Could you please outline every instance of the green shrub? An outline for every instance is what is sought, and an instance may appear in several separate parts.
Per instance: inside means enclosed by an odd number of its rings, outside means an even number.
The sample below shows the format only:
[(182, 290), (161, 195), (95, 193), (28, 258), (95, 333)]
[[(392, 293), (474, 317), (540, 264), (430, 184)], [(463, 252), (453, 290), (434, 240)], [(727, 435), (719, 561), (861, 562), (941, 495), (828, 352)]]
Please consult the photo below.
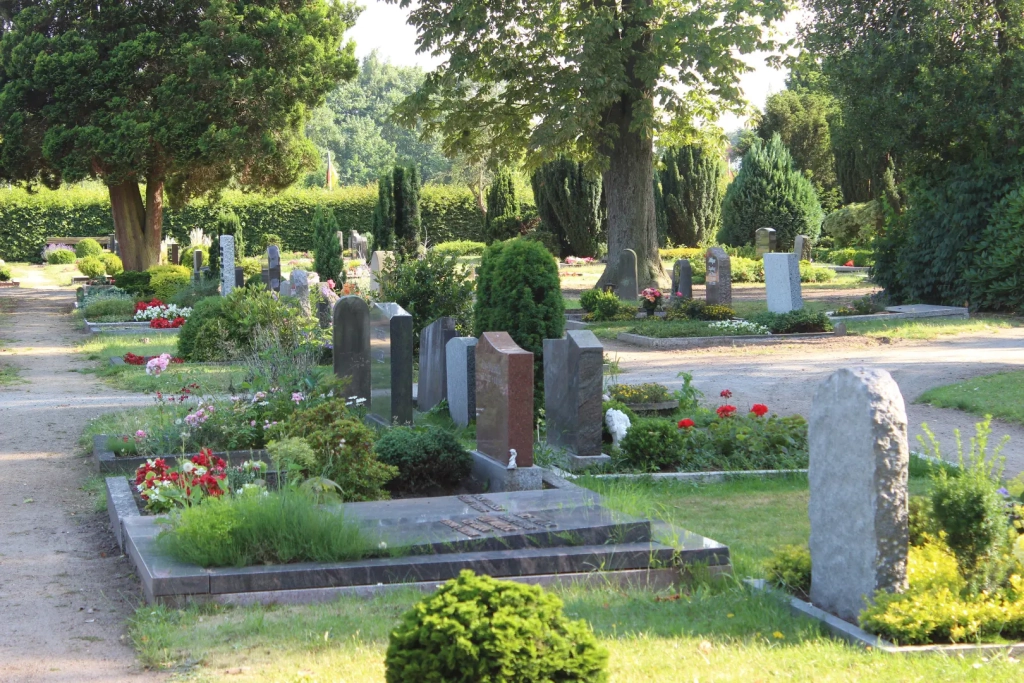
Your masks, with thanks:
[(177, 561), (206, 567), (248, 566), (297, 562), (340, 562), (359, 559), (374, 550), (356, 522), (345, 520), (342, 510), (322, 508), (298, 492), (286, 490), (272, 493), (243, 493), (207, 499), (201, 505), (185, 508), (170, 515), (167, 528), (158, 537), (158, 546)]
[(77, 258), (84, 258), (92, 256), (98, 256), (104, 252), (103, 247), (95, 239), (87, 238), (78, 242), (75, 246), (74, 250)]
[[(225, 302), (224, 298), (217, 296), (212, 296), (198, 300), (194, 303), (192, 312), (180, 330), (177, 341), (177, 355), (187, 361), (197, 362), (225, 360), (223, 352), (211, 353), (209, 338), (216, 329), (216, 325), (206, 325), (206, 323), (220, 323)], [(196, 349), (197, 341), (202, 338), (200, 349)]]
[(312, 224), (314, 261), (313, 268), (319, 276), (322, 282), (333, 280), (338, 287), (344, 282), (346, 275), (342, 255), (342, 248), (337, 235), (339, 228), (332, 212), (321, 205), (314, 214)]
[(406, 613), (391, 634), (385, 660), (387, 683), (405, 683), (409, 681), (489, 681), (505, 683), (537, 683), (546, 681), (599, 683), (607, 680), (606, 668), (608, 656), (584, 620), (571, 621), (564, 615), (562, 601), (539, 587), (498, 580), (464, 570)]
[(407, 256), (412, 256), (418, 254), (421, 240), (420, 183), (417, 168), (413, 165), (408, 167), (396, 166), (393, 173), (393, 179), (395, 222), (394, 226), (395, 248), (398, 253)]
[(835, 265), (845, 265), (851, 261), (855, 267), (869, 267), (874, 265), (874, 255), (872, 251), (868, 249), (845, 248), (843, 249), (837, 249), (825, 250), (817, 249), (812, 251), (814, 257), (816, 261)]
[(155, 296), (151, 285), (151, 275), (149, 272), (129, 271), (125, 271), (115, 277), (115, 282), (118, 288), (133, 296), (138, 300), (150, 300)]
[(202, 255), (201, 267), (209, 265), (209, 260), (208, 249), (204, 247), (194, 247), (190, 246), (184, 248), (181, 252), (179, 258), (183, 267), (188, 267), (191, 271), (194, 267), (194, 252), (198, 250)]
[(431, 250), (421, 259), (388, 259), (378, 276), (381, 300), (398, 303), (413, 317), (414, 347), (418, 349), (420, 332), (424, 327), (445, 316), (452, 317), (460, 334), (465, 334), (470, 331), (474, 284), (469, 275), (458, 263), (458, 257), (453, 254)]
[(615, 384), (608, 387), (608, 393), (611, 399), (630, 405), (664, 402), (669, 400), (669, 394), (667, 389), (664, 385), (657, 383), (644, 383), (640, 384)]
[(156, 297), (164, 301), (168, 301), (179, 291), (188, 286), (191, 281), (192, 271), (183, 266), (167, 265), (153, 266), (147, 272), (151, 275), (149, 285)]
[(799, 266), (800, 278), (801, 282), (808, 283), (829, 282), (835, 279), (836, 275), (835, 271), (829, 268), (816, 266), (806, 261), (800, 261)]
[(78, 269), (84, 275), (93, 279), (102, 277), (105, 273), (105, 265), (98, 257), (90, 256), (80, 260), (77, 265)]
[(589, 313), (585, 320), (597, 322), (615, 320), (623, 314), (628, 314), (629, 318), (635, 317), (634, 309), (620, 301), (614, 293), (600, 290), (587, 290), (580, 295), (581, 308)]
[(53, 265), (68, 265), (74, 263), (76, 259), (75, 252), (68, 249), (57, 249), (50, 252), (49, 253), (46, 258), (47, 263)]
[(765, 282), (764, 273), (763, 261), (759, 259), (753, 259), (736, 256), (730, 257), (732, 282), (737, 283), (742, 283)]
[(394, 177), (393, 172), (384, 172), (377, 182), (377, 201), (373, 208), (372, 221), (372, 241), (374, 249), (380, 251), (389, 251), (394, 248), (394, 233), (395, 209), (394, 198)]
[(7, 282), (11, 281), (13, 276), (12, 272), (8, 266), (0, 264), (0, 282)]
[(696, 299), (677, 299), (671, 306), (665, 315), (667, 320), (678, 320), (687, 319), (691, 320), (712, 321), (729, 320), (737, 316), (732, 308), (723, 305), (709, 304), (702, 300)]
[(132, 320), (135, 312), (135, 302), (131, 299), (107, 297), (96, 300), (88, 304), (84, 309), (84, 317), (88, 320), (93, 321), (97, 321), (101, 318), (116, 316), (121, 317), (125, 320)]
[(242, 268), (245, 280), (255, 277), (260, 276), (262, 271), (262, 262), (260, 257), (244, 257), (235, 263)]
[[(796, 235), (803, 234), (813, 239), (819, 236), (823, 214), (813, 186), (806, 176), (794, 167), (792, 157), (777, 134), (768, 142), (756, 138), (744, 157), (741, 168), (727, 190), (722, 205), (722, 226), (718, 234), (718, 241), (734, 246), (753, 244), (755, 231), (763, 226), (776, 228), (778, 249), (791, 250)], [(737, 267), (734, 259), (733, 267), (734, 279)]]
[(602, 178), (586, 169), (584, 164), (563, 157), (543, 165), (532, 174), (531, 183), (538, 213), (546, 230), (554, 236), (559, 247), (559, 256), (564, 257), (572, 255), (583, 257), (597, 256), (606, 212), (603, 201)]
[(788, 545), (775, 550), (772, 555), (765, 563), (765, 570), (768, 581), (773, 585), (806, 600), (809, 596), (811, 586), (812, 568), (810, 550), (805, 546)]
[(584, 311), (589, 313), (594, 311), (599, 299), (604, 292), (602, 290), (594, 289), (590, 289), (582, 292), (579, 298), (580, 307)]
[(665, 150), (659, 174), (666, 217), (666, 235), (673, 243), (691, 246), (706, 245), (714, 240), (721, 224), (722, 182), (725, 175), (725, 165), (718, 149), (702, 143), (696, 143), (678, 147), (671, 147)]
[(275, 245), (282, 249), (283, 245), (282, 238), (278, 235), (274, 233), (264, 233), (258, 241), (257, 245), (260, 253), (265, 253), (268, 247), (272, 245)]
[(500, 167), (487, 192), (487, 213), (485, 219), (484, 232), (489, 243), (511, 239), (519, 235), (522, 220), (520, 203), (516, 192), (514, 172), (510, 167)]
[(807, 309), (801, 309), (783, 313), (761, 312), (748, 317), (748, 321), (766, 327), (774, 334), (814, 333), (829, 332), (834, 329), (833, 323), (824, 312), (813, 312)]
[(380, 461), (398, 468), (398, 475), (389, 485), (393, 490), (415, 492), (433, 488), (452, 489), (469, 475), (472, 465), (472, 457), (452, 433), (436, 427), (417, 429), (405, 427), (395, 427), (384, 432), (375, 444), (375, 451)]
[(923, 496), (910, 496), (908, 503), (908, 517), (909, 541), (912, 546), (920, 546), (930, 539), (937, 536), (937, 526), (930, 499)]
[(855, 300), (850, 303), (839, 308), (832, 314), (835, 316), (866, 315), (883, 312), (887, 306), (887, 299), (882, 292), (875, 295), (866, 295)]
[(631, 423), (630, 427), (620, 444), (623, 459), (629, 467), (645, 472), (655, 472), (668, 469), (675, 469), (680, 463), (683, 446), (683, 437), (674, 423), (669, 420), (657, 418), (639, 418)]
[(842, 248), (849, 247), (868, 247), (882, 228), (884, 221), (884, 212), (881, 200), (877, 199), (869, 202), (849, 204), (830, 213), (824, 218), (822, 225), (822, 233), (833, 238), (835, 246)]
[(970, 284), (972, 296), (971, 301), (972, 307), (988, 310), (1006, 310), (1019, 312), (1024, 309), (1024, 289), (1021, 285), (1020, 273), (1024, 272), (1024, 188), (1017, 188), (1000, 200), (991, 210), (991, 218), (981, 233), (973, 254), (974, 263), (966, 272), (966, 278)]
[(431, 250), (443, 253), (450, 253), (459, 256), (470, 256), (482, 254), (487, 243), (467, 240), (459, 240), (455, 241), (443, 242), (432, 247)]
[(97, 257), (104, 263), (106, 274), (110, 276), (115, 277), (124, 272), (123, 264), (120, 258), (115, 253), (104, 251)]
[(805, 469), (808, 465), (807, 423), (800, 415), (781, 417), (776, 416), (756, 417), (752, 412), (725, 418), (701, 418), (707, 427), (686, 429), (684, 448), (679, 462), (681, 471), (724, 471)]

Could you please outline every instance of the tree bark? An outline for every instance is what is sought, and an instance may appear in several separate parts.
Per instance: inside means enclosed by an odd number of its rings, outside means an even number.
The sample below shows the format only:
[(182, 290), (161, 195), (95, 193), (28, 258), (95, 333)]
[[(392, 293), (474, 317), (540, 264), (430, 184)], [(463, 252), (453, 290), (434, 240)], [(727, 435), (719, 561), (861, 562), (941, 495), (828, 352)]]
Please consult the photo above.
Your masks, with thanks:
[(116, 185), (108, 186), (116, 238), (120, 246), (122, 262), (126, 271), (143, 271), (159, 263), (163, 208), (163, 180), (153, 179), (147, 182), (146, 203), (144, 206), (138, 183), (133, 178)]

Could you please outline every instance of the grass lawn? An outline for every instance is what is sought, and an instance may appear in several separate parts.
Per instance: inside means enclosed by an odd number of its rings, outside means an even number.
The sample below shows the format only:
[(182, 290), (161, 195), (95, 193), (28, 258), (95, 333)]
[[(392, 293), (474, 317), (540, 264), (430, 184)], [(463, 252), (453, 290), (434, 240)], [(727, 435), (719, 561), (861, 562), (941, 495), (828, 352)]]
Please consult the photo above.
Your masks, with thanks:
[(889, 321), (850, 321), (846, 323), (849, 334), (877, 337), (926, 340), (945, 335), (974, 334), (997, 331), (1021, 326), (1024, 321), (1014, 318), (980, 316), (976, 318), (966, 319), (937, 318), (933, 319), (904, 319)]
[[(8, 385), (22, 382), (19, 375), (19, 367), (2, 362), (0, 362), (0, 386)], [(5, 314), (9, 314), (13, 309), (13, 300), (4, 297), (0, 297), (0, 329), (3, 329), (10, 321)], [(0, 351), (4, 350), (4, 346), (10, 340), (5, 340), (0, 336)]]
[(165, 353), (176, 354), (177, 335), (125, 335), (97, 334), (90, 337), (79, 346), (78, 352), (97, 362), (94, 373), (116, 387), (138, 392), (173, 391), (193, 382), (199, 384), (203, 392), (225, 393), (232, 385), (237, 386), (243, 380), (245, 371), (241, 366), (200, 364), (171, 364), (166, 371), (158, 376), (147, 375), (144, 366), (110, 365), (109, 357), (122, 357), (129, 352), (144, 356), (153, 356)]
[[(610, 654), (610, 680), (616, 683), (700, 681), (1014, 681), (1024, 676), (1020, 664), (1007, 658), (899, 657), (863, 651), (825, 637), (813, 622), (791, 615), (785, 605), (773, 597), (751, 594), (735, 581), (729, 580), (699, 584), (681, 594), (576, 587), (557, 590), (570, 617), (586, 619)], [(129, 634), (143, 664), (152, 668), (175, 668), (181, 681), (382, 681), (388, 633), (420, 594), (406, 591), (368, 599), (346, 598), (323, 605), (230, 608), (217, 606), (195, 606), (182, 610), (141, 606), (131, 620)], [(757, 573), (764, 558), (779, 545), (807, 542), (807, 478), (793, 477), (775, 480), (730, 482), (700, 486), (670, 482), (649, 483), (585, 482), (606, 495), (610, 504), (629, 512), (640, 512), (696, 530), (731, 546), (738, 577)], [(920, 490), (927, 483), (912, 479), (912, 488)]]
[(918, 402), (931, 404), (938, 407), (959, 409), (980, 416), (991, 415), (997, 418), (1024, 423), (1024, 371), (1016, 371), (982, 376), (961, 382), (931, 389), (921, 395)]
[(75, 264), (62, 265), (18, 263), (8, 263), (14, 280), (21, 282), (21, 287), (32, 287), (39, 283), (53, 286), (66, 287), (71, 285), (72, 277), (82, 275)]

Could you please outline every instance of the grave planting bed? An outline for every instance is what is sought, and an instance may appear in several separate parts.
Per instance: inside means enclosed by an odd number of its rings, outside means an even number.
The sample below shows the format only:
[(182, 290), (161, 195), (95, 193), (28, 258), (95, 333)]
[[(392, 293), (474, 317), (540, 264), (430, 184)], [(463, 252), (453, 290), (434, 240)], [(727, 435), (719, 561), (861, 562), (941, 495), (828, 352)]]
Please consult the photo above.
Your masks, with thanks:
[[(142, 456), (117, 456), (108, 446), (111, 436), (102, 434), (93, 436), (93, 459), (97, 466), (98, 471), (102, 474), (122, 474), (133, 475), (139, 467), (145, 464), (147, 460), (159, 458), (163, 459), (171, 466), (176, 466), (199, 453), (194, 452), (185, 454), (177, 453)], [(215, 456), (222, 458), (230, 465), (239, 465), (248, 460), (265, 460), (268, 456), (266, 451), (261, 449), (214, 452)]]
[(141, 333), (150, 334), (177, 334), (181, 328), (152, 328), (149, 322), (114, 322), (104, 323), (92, 322), (88, 320), (83, 320), (84, 328), (87, 333), (93, 334), (97, 333), (118, 334), (137, 334)]
[(859, 321), (896, 320), (903, 319), (938, 318), (946, 318), (969, 319), (969, 309), (964, 307), (941, 306), (921, 304), (886, 307), (885, 312), (870, 314), (841, 316), (829, 315), (834, 322)]
[(148, 602), (176, 605), (193, 600), (232, 604), (329, 601), (344, 593), (368, 594), (397, 587), (418, 587), (430, 590), (466, 569), (490, 576), (542, 584), (597, 581), (665, 588), (678, 582), (688, 564), (705, 566), (712, 574), (730, 571), (729, 549), (716, 541), (607, 508), (598, 494), (549, 476), (544, 490), (352, 503), (342, 506), (347, 519), (356, 520), (373, 544), (385, 544), (389, 555), (336, 563), (303, 563), (208, 569), (175, 561), (160, 553), (156, 540), (161, 528), (158, 516), (142, 516), (125, 477), (109, 477), (106, 481), (111, 524), (121, 546), (137, 570)]
[(617, 335), (617, 339), (622, 342), (646, 348), (659, 349), (680, 349), (719, 346), (758, 345), (785, 343), (793, 341), (809, 341), (834, 338), (842, 335), (837, 332), (818, 333), (775, 334), (767, 335), (740, 335), (701, 337), (678, 337), (658, 338), (629, 333), (621, 333)]

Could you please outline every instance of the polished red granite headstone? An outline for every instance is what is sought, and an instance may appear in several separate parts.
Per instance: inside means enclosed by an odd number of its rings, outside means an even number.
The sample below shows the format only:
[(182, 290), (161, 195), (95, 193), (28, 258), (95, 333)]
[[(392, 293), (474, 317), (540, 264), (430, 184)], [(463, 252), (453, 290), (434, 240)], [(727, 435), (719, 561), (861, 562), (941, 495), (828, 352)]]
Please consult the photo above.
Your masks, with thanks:
[(518, 346), (506, 332), (484, 332), (476, 348), (476, 424), (477, 450), (503, 464), (508, 464), (511, 449), (515, 449), (517, 454), (516, 463), (518, 467), (531, 467), (533, 461), (534, 355)]

